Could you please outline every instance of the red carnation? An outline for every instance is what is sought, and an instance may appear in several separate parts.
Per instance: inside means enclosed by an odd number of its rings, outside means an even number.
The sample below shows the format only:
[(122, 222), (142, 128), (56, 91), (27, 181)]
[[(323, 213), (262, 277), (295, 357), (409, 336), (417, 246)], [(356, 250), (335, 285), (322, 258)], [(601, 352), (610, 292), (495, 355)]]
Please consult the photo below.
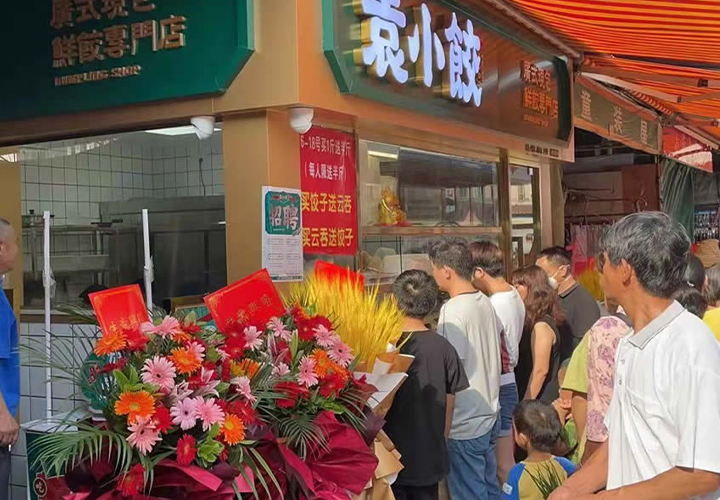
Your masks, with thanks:
[(131, 468), (128, 472), (124, 474), (118, 483), (117, 488), (124, 497), (131, 497), (139, 493), (144, 488), (144, 468), (139, 463)]
[(309, 389), (294, 382), (280, 382), (275, 387), (277, 392), (284, 395), (286, 397), (276, 400), (277, 406), (281, 408), (292, 408), (300, 397), (307, 397), (309, 393)]
[(233, 338), (229, 338), (226, 343), (224, 348), (225, 352), (229, 355), (231, 359), (237, 360), (242, 359), (245, 355), (245, 347), (246, 341), (244, 335), (243, 337)]
[(155, 412), (153, 415), (153, 420), (155, 424), (158, 431), (162, 433), (166, 433), (171, 429), (172, 425), (172, 418), (168, 409), (163, 405), (158, 405), (155, 410)]
[(124, 332), (127, 345), (127, 349), (131, 351), (140, 351), (144, 350), (149, 340), (148, 336), (143, 333), (138, 329), (129, 329)]
[(196, 440), (190, 435), (187, 434), (179, 439), (177, 447), (177, 463), (182, 466), (189, 466), (195, 458), (196, 454)]
[(187, 333), (191, 335), (194, 335), (200, 332), (201, 332), (202, 328), (195, 323), (190, 323), (182, 326), (182, 329)]

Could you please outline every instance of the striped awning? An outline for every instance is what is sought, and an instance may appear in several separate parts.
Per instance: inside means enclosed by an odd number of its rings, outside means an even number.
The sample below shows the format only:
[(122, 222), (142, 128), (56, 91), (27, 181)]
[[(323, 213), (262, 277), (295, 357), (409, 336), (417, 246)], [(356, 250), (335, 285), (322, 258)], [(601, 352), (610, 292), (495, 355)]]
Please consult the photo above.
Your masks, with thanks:
[(505, 0), (506, 3), (557, 37), (560, 41), (582, 53), (579, 69), (585, 76), (626, 91), (679, 124), (696, 126), (720, 140), (720, 22), (720, 0)]

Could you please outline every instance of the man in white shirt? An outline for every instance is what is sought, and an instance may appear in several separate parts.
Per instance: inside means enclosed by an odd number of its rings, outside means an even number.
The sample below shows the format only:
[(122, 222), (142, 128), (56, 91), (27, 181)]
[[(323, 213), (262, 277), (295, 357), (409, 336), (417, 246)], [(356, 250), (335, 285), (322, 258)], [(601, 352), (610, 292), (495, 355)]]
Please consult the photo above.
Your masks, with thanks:
[(682, 227), (663, 213), (643, 212), (625, 217), (610, 228), (601, 240), (599, 261), (606, 295), (620, 304), (632, 321), (635, 330), (618, 345), (613, 395), (606, 421), (610, 437), (581, 470), (551, 495), (550, 500), (591, 499), (593, 493), (606, 485), (608, 491), (595, 495), (607, 499), (626, 499), (679, 500), (689, 499), (720, 500), (720, 347), (709, 329), (698, 319), (669, 297), (682, 284), (690, 242)]
[(448, 481), (451, 497), (455, 500), (494, 500), (500, 498), (495, 451), (497, 436), (499, 429), (499, 382), (501, 371), (501, 363), (499, 323), (489, 298), (474, 288), (471, 282), (473, 273), (472, 259), (467, 243), (462, 240), (441, 240), (431, 245), (429, 254), (433, 269), (433, 274), (441, 290), (448, 292), (451, 298), (441, 308), (437, 333), (446, 337), (455, 348), (463, 364), (471, 387), (456, 394), (456, 398), (448, 447), (450, 466)]
[(499, 396), (501, 424), (497, 442), (496, 454), (498, 463), (498, 479), (500, 484), (504, 484), (507, 480), (511, 468), (515, 465), (514, 454), (515, 443), (512, 433), (512, 415), (519, 398), (514, 371), (518, 361), (520, 340), (523, 332), (525, 317), (525, 307), (519, 293), (504, 278), (505, 269), (503, 251), (495, 244), (486, 240), (469, 244), (474, 266), (473, 285), (484, 294), (488, 295), (502, 327), (501, 348), (502, 371)]

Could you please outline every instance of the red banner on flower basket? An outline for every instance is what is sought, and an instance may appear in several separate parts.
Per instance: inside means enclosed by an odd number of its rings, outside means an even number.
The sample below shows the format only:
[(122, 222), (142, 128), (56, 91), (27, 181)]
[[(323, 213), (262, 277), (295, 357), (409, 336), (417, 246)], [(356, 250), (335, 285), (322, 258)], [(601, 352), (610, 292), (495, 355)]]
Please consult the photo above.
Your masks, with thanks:
[(224, 288), (206, 296), (204, 300), (218, 328), (222, 328), (236, 323), (245, 323), (251, 320), (263, 324), (273, 316), (282, 316), (285, 312), (285, 307), (266, 269), (262, 269)]
[(345, 280), (357, 283), (360, 288), (364, 287), (365, 278), (362, 274), (352, 271), (349, 269), (324, 261), (317, 260), (315, 264), (315, 276), (325, 278), (331, 281), (336, 280)]
[(139, 285), (129, 285), (89, 294), (89, 299), (97, 318), (100, 328), (104, 332), (124, 331), (137, 328), (143, 323), (149, 321), (149, 317)]
[(353, 134), (319, 127), (312, 127), (310, 131), (300, 136), (301, 186), (302, 193), (301, 197), (303, 249), (306, 254), (354, 255), (357, 250), (357, 238), (358, 228), (357, 219), (355, 138)]

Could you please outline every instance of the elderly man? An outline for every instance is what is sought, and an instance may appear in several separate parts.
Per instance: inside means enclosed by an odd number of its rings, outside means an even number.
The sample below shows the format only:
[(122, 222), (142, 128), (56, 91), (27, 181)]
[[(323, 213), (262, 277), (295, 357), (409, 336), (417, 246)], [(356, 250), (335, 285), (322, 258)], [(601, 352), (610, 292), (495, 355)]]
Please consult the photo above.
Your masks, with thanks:
[(632, 321), (634, 328), (630, 335), (620, 340), (617, 352), (613, 395), (606, 421), (609, 438), (582, 469), (551, 495), (550, 500), (580, 500), (593, 498), (592, 493), (606, 486), (608, 490), (595, 496), (607, 499), (651, 499), (655, 500), (720, 499), (720, 346), (704, 323), (669, 297), (683, 284), (690, 241), (683, 228), (663, 213), (644, 212), (627, 216), (609, 229), (602, 239), (599, 263), (604, 277), (606, 294), (622, 306)]
[[(19, 427), (16, 418), (20, 395), (19, 370), (18, 337), (16, 317), (4, 293), (0, 288), (0, 500), (8, 499), (9, 480), (11, 464), (9, 447), (18, 439)], [(18, 253), (18, 247), (14, 230), (7, 220), (0, 218), (0, 278), (6, 273), (12, 270)]]

